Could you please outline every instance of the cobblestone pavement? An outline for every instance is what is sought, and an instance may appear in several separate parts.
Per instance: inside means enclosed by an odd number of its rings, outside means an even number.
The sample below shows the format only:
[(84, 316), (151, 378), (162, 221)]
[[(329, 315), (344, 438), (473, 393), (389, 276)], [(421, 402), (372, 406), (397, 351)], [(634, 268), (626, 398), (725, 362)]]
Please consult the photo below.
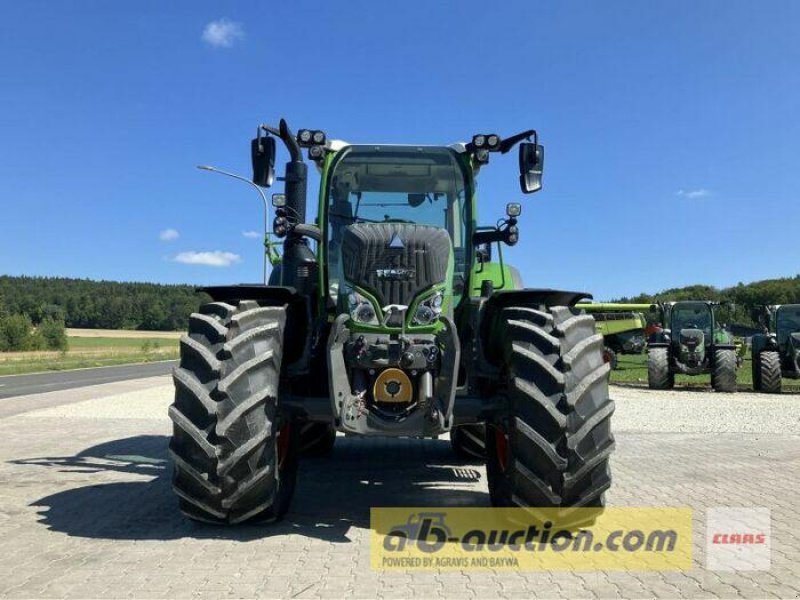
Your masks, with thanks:
[[(295, 502), (286, 520), (275, 525), (220, 528), (190, 523), (178, 513), (170, 487), (166, 448), (170, 429), (165, 413), (172, 392), (167, 380), (162, 378), (1, 401), (0, 409), (0, 596), (6, 597), (190, 597), (401, 598), (405, 597), (512, 598), (551, 597), (587, 598), (644, 597), (749, 598), (800, 597), (800, 535), (796, 528), (800, 474), (800, 437), (794, 420), (786, 427), (786, 396), (780, 401), (738, 402), (732, 422), (748, 423), (754, 410), (761, 414), (756, 433), (692, 431), (691, 414), (704, 395), (689, 393), (663, 411), (656, 394), (621, 389), (616, 423), (618, 447), (613, 459), (614, 485), (607, 498), (610, 506), (691, 506), (694, 510), (694, 568), (685, 572), (377, 572), (369, 569), (369, 507), (374, 506), (489, 506), (484, 467), (455, 461), (446, 440), (362, 440), (339, 437), (333, 457), (306, 461), (302, 464)], [(704, 569), (705, 509), (718, 506), (769, 507), (772, 515), (772, 568), (768, 571), (714, 572)], [(649, 405), (665, 421), (661, 429), (637, 424)], [(682, 424), (675, 429), (668, 420), (671, 415)], [(762, 413), (772, 414), (773, 429)]]

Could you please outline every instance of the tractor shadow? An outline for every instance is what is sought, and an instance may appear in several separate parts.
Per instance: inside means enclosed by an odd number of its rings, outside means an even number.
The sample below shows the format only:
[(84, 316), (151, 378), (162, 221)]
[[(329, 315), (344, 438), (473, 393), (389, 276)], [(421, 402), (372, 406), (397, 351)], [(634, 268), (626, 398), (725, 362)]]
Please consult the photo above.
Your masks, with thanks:
[[(73, 456), (13, 460), (12, 464), (47, 468), (70, 474), (71, 482), (80, 474), (86, 474), (86, 485), (70, 488), (42, 498), (31, 505), (39, 508), (40, 522), (51, 530), (78, 537), (127, 540), (222, 539), (246, 541), (290, 534), (301, 535), (333, 542), (348, 543), (350, 527), (369, 528), (370, 507), (465, 507), (490, 506), (483, 467), (456, 459), (447, 440), (420, 440), (384, 438), (366, 439), (338, 437), (334, 451), (329, 457), (302, 459), (294, 501), (285, 519), (277, 523), (224, 527), (192, 522), (180, 513), (171, 486), (172, 469), (167, 449), (169, 440), (167, 436), (143, 435), (116, 440), (90, 447)], [(110, 481), (116, 474), (131, 476), (136, 480)], [(49, 477), (56, 483), (59, 475), (52, 473)]]

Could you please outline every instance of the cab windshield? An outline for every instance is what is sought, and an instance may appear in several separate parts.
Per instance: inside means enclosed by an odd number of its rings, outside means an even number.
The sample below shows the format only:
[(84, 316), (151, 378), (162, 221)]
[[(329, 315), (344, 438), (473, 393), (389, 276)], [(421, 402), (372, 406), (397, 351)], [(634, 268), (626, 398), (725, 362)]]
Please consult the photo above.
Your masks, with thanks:
[(447, 148), (390, 146), (351, 146), (342, 150), (330, 172), (326, 191), (327, 207), (326, 241), (327, 245), (329, 294), (336, 299), (341, 278), (341, 242), (344, 228), (355, 223), (379, 223), (392, 222), (430, 225), (446, 229), (452, 240), (455, 259), (454, 294), (460, 295), (466, 280), (468, 263), (467, 224), (469, 220), (465, 175), (453, 151)]
[(777, 340), (779, 344), (784, 344), (791, 333), (800, 332), (800, 305), (792, 306), (780, 307), (777, 312), (776, 326)]
[(707, 340), (711, 334), (712, 320), (711, 309), (705, 303), (688, 303), (683, 304), (675, 305), (672, 310), (672, 329), (676, 334), (683, 329), (698, 329), (704, 332)]

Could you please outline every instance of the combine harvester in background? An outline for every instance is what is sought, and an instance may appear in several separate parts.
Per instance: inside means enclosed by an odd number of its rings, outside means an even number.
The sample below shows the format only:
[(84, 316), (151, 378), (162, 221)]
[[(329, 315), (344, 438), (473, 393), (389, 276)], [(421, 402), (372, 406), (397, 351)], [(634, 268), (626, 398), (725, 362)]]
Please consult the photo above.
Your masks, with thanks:
[(649, 304), (617, 303), (579, 303), (579, 307), (595, 318), (597, 332), (603, 335), (604, 341), (604, 359), (612, 369), (618, 368), (618, 354), (640, 354), (646, 350), (646, 339), (647, 319), (643, 313), (657, 309), (657, 305)]

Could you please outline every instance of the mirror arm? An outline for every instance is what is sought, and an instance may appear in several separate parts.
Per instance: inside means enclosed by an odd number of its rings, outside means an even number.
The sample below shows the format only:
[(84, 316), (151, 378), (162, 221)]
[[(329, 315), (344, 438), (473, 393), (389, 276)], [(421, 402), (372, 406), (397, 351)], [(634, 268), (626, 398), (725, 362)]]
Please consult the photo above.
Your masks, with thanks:
[(498, 228), (494, 230), (486, 231), (478, 231), (473, 233), (472, 241), (474, 246), (479, 246), (483, 244), (489, 244), (499, 242), (509, 244), (510, 231), (508, 226), (516, 225), (516, 221), (510, 219), (504, 222), (506, 226), (502, 228)]
[(489, 244), (504, 241), (505, 237), (504, 232), (498, 229), (485, 231), (477, 231), (473, 233), (472, 240), (473, 246), (478, 246), (484, 244)]
[(503, 139), (499, 147), (500, 153), (504, 154), (508, 152), (518, 143), (523, 140), (529, 139), (532, 135), (534, 139), (534, 143), (538, 145), (538, 135), (536, 131), (532, 129), (514, 135), (507, 138)]
[(290, 153), (291, 160), (294, 162), (303, 162), (301, 150), (299, 145), (289, 129), (288, 125), (284, 118), (279, 122), (279, 129), (265, 124), (260, 124), (260, 129), (261, 129), (279, 138)]
[(304, 224), (297, 224), (292, 227), (292, 229), (295, 233), (301, 236), (307, 237), (319, 243), (322, 241), (322, 235), (321, 231), (318, 227), (314, 225)]

